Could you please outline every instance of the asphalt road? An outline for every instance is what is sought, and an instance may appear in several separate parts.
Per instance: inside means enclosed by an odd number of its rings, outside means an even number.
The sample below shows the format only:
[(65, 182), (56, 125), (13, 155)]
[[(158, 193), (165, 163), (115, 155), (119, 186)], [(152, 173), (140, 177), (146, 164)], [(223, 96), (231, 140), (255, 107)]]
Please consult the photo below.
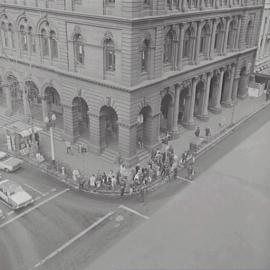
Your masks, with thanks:
[[(81, 270), (95, 260), (132, 231), (140, 224), (148, 219), (159, 209), (168, 202), (172, 196), (189, 187), (189, 182), (176, 181), (165, 185), (155, 192), (146, 195), (145, 203), (140, 203), (137, 198), (130, 199), (107, 199), (93, 198), (69, 189), (63, 184), (26, 165), (23, 169), (15, 173), (9, 174), (2, 173), (4, 177), (9, 178), (19, 183), (34, 197), (35, 201), (33, 205), (16, 212), (12, 211), (5, 205), (0, 202), (0, 208), (5, 212), (5, 218), (0, 221), (0, 270), (28, 270), (33, 269), (64, 270)], [(270, 107), (268, 107), (243, 124), (240, 128), (205, 155), (199, 158), (196, 164), (197, 172), (203, 172), (225, 155), (269, 120)]]

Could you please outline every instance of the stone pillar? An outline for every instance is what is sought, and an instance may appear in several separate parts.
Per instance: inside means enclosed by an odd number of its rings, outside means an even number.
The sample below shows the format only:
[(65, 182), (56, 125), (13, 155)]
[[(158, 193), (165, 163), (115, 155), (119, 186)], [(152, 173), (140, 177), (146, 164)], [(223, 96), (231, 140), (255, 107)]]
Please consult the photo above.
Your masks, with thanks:
[(204, 1), (206, 0), (200, 0), (200, 10), (203, 10), (205, 7), (205, 2)]
[(73, 142), (79, 137), (78, 128), (78, 121), (75, 121), (75, 117), (76, 109), (74, 106), (71, 106), (63, 105), (64, 129), (63, 134), (63, 138), (68, 141)]
[(182, 123), (184, 127), (188, 129), (192, 129), (195, 127), (195, 123), (193, 115), (194, 113), (195, 97), (196, 93), (196, 89), (198, 78), (196, 78), (198, 77), (194, 78), (193, 77), (190, 91), (189, 102), (187, 109), (186, 107), (187, 111), (186, 118), (184, 122)]
[(249, 74), (243, 74), (240, 78), (239, 84), (238, 88), (239, 86), (238, 97), (241, 99), (245, 99), (247, 97), (248, 93), (248, 86), (249, 78)]
[(209, 97), (210, 87), (211, 81), (213, 74), (214, 73), (211, 72), (207, 73), (207, 78), (206, 87), (204, 91), (202, 106), (202, 110), (201, 114), (196, 117), (203, 121), (207, 121), (209, 119), (208, 112), (208, 107)]
[(211, 111), (213, 111), (213, 113), (220, 113), (221, 111), (221, 103), (220, 105), (221, 97), (223, 82), (224, 71), (223, 67), (220, 71), (218, 85), (215, 90), (213, 94), (214, 94), (213, 106), (211, 107)]
[(231, 107), (233, 106), (232, 99), (233, 85), (234, 81), (235, 69), (235, 65), (233, 65), (231, 70), (230, 75), (229, 87), (227, 88), (225, 93), (224, 94), (224, 101), (221, 103), (226, 107)]
[(267, 37), (263, 36), (262, 47), (261, 45), (260, 52), (260, 58), (263, 58), (264, 56), (264, 50), (266, 38)]
[(241, 28), (242, 16), (239, 16), (238, 22), (237, 31), (235, 42), (235, 47), (234, 45), (235, 50), (239, 50), (240, 48), (240, 34)]
[(228, 37), (229, 29), (231, 21), (230, 17), (229, 19), (227, 19), (226, 29), (225, 34), (223, 46), (223, 50), (222, 54), (225, 55), (226, 55), (227, 51), (227, 47)]
[(130, 167), (131, 166), (135, 165), (138, 161), (138, 159), (136, 153), (137, 133), (137, 123), (134, 124), (130, 126), (122, 122), (123, 123), (119, 123), (119, 153), (125, 164)]
[(232, 98), (232, 102), (235, 103), (237, 102), (238, 86), (239, 84), (239, 80), (240, 78), (239, 77), (235, 77), (233, 83)]
[(22, 96), (23, 102), (23, 106), (25, 119), (28, 123), (30, 121), (31, 117), (30, 105), (28, 99), (28, 91), (27, 86), (24, 86), (23, 89), (23, 98)]
[(201, 34), (202, 25), (202, 21), (201, 20), (198, 24), (197, 35), (196, 44), (195, 55), (194, 53), (195, 64), (199, 64), (199, 52), (200, 48)]
[(182, 10), (184, 13), (187, 9), (187, 4), (186, 0), (183, 0), (182, 3)]
[(48, 106), (46, 97), (43, 97), (42, 100), (42, 111), (43, 121), (45, 121), (45, 119), (48, 115)]
[(178, 85), (175, 86), (175, 90), (174, 107), (174, 115), (173, 120), (174, 118), (173, 127), (173, 131), (174, 137), (178, 137), (177, 136), (179, 132), (178, 127), (178, 121), (179, 105), (180, 88), (180, 86)]
[(184, 24), (181, 24), (180, 27), (180, 32), (179, 43), (178, 58), (178, 70), (181, 70), (183, 65), (183, 61), (182, 57), (183, 55), (183, 49), (184, 35), (184, 31), (185, 29)]
[(100, 119), (99, 115), (91, 114), (93, 113), (88, 113), (90, 125), (90, 144), (89, 146), (91, 151), (95, 153), (100, 154), (101, 152), (101, 148), (100, 129)]
[(214, 50), (215, 38), (216, 32), (218, 21), (216, 20), (214, 20), (212, 32), (212, 35), (210, 45), (209, 58), (212, 59), (213, 59)]
[(7, 106), (6, 115), (10, 116), (11, 114), (12, 116), (13, 108), (12, 103), (12, 99), (11, 92), (9, 86), (5, 85), (4, 84), (3, 89), (5, 94), (6, 102), (6, 108)]
[(160, 113), (156, 114), (157, 115), (152, 116), (152, 120), (150, 125), (149, 128), (151, 131), (151, 139), (150, 144), (151, 148), (153, 148), (160, 144), (159, 140), (160, 130)]

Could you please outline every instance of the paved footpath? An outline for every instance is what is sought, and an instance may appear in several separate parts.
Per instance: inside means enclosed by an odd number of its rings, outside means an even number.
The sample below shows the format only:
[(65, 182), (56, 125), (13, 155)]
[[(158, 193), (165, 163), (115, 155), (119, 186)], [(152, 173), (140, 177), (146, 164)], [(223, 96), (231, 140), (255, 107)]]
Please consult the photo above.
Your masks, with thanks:
[[(232, 123), (237, 122), (253, 112), (258, 110), (265, 105), (265, 94), (260, 97), (256, 98), (249, 97), (244, 100), (238, 100), (237, 105), (233, 108), (222, 108), (222, 114), (214, 114), (209, 112), (209, 122), (203, 122), (195, 119), (196, 126), (200, 126), (202, 138), (204, 134), (205, 127), (210, 127), (212, 135), (218, 134)], [(111, 169), (115, 170), (117, 168), (117, 164), (110, 163), (101, 157), (91, 153), (90, 152), (81, 154), (75, 148), (72, 155), (66, 153), (66, 147), (64, 141), (55, 140), (55, 151), (56, 159), (64, 162), (73, 169), (79, 169), (82, 174), (89, 175), (96, 174), (98, 171), (103, 172), (103, 171), (107, 172)], [(191, 142), (199, 143), (201, 139), (197, 139), (194, 135), (194, 131), (187, 130), (180, 126), (180, 134), (179, 138), (170, 142), (171, 143), (179, 157), (186, 150), (188, 149), (190, 141)], [(15, 118), (22, 119), (22, 115), (15, 115), (10, 118), (5, 116), (3, 107), (0, 107), (0, 135), (3, 134), (3, 129), (1, 129), (3, 125), (16, 120)], [(50, 140), (49, 136), (42, 134), (41, 137), (41, 148), (44, 152), (46, 156), (50, 156)], [(218, 126), (221, 121), (225, 125), (222, 127)]]

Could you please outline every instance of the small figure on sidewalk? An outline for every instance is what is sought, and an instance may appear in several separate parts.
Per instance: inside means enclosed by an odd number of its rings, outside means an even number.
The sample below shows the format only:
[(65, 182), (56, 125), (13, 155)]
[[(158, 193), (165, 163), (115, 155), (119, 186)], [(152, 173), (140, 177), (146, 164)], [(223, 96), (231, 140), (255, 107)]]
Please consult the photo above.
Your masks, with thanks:
[(211, 136), (211, 131), (209, 127), (206, 127), (205, 130), (205, 135), (207, 138)]
[(120, 183), (120, 194), (122, 198), (124, 195), (126, 184), (124, 180), (121, 180)]
[(198, 126), (195, 131), (194, 133), (197, 138), (200, 136), (200, 127)]
[(266, 100), (267, 102), (270, 98), (270, 89), (267, 89), (266, 92)]
[(95, 174), (92, 174), (91, 178), (90, 176), (90, 185), (91, 187), (95, 187), (96, 179), (96, 178)]
[(65, 141), (66, 148), (66, 152), (67, 154), (71, 153), (71, 143), (69, 141)]
[(138, 143), (139, 149), (142, 149), (143, 147), (143, 143), (141, 135), (139, 138), (138, 136)]
[(195, 173), (194, 168), (192, 164), (188, 164), (190, 165), (187, 167), (187, 178), (192, 181)]

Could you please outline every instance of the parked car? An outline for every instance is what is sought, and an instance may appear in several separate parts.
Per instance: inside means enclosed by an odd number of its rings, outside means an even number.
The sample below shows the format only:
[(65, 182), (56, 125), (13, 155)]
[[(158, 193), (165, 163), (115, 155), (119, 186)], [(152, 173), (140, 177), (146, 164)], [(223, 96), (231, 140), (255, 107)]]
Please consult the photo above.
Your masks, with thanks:
[(5, 152), (0, 151), (0, 169), (5, 171), (8, 172), (13, 172), (20, 168), (22, 166), (23, 162), (21, 159), (16, 158), (9, 155)]
[(4, 201), (6, 203), (13, 209), (18, 209), (26, 206), (32, 203), (33, 203), (33, 199), (31, 195), (26, 192), (20, 185), (13, 181), (6, 179), (1, 181), (0, 182), (0, 199)]

